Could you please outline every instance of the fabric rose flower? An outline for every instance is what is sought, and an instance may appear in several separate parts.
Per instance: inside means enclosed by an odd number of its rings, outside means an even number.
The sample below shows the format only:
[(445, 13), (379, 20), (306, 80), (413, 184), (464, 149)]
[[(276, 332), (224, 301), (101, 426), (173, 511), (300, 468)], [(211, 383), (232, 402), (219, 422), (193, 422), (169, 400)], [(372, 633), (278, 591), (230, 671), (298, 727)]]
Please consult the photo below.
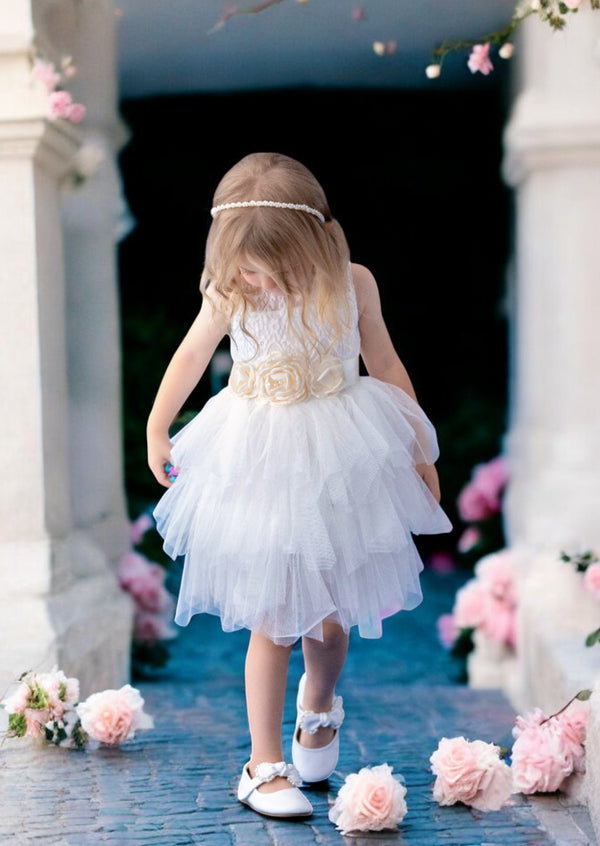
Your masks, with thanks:
[(251, 364), (244, 362), (238, 361), (233, 364), (229, 378), (229, 386), (234, 393), (241, 397), (249, 399), (255, 398), (257, 394), (257, 390), (255, 380), (255, 373), (254, 368)]
[(83, 730), (91, 740), (108, 745), (116, 745), (134, 737), (136, 731), (154, 727), (153, 718), (143, 711), (144, 701), (138, 691), (128, 684), (117, 690), (110, 689), (90, 695), (87, 700), (77, 705), (76, 709)]
[(258, 362), (256, 366), (257, 398), (259, 402), (281, 405), (285, 405), (306, 400), (309, 394), (308, 384), (309, 378), (307, 361), (301, 356), (275, 354)]
[(364, 767), (357, 773), (350, 774), (346, 779), (329, 811), (329, 818), (342, 834), (357, 831), (378, 831), (396, 828), (408, 811), (405, 800), (406, 788), (393, 777), (392, 768), (387, 763), (372, 767)]
[(498, 810), (504, 805), (513, 791), (511, 769), (499, 756), (500, 750), (498, 746), (478, 740), (470, 742), (463, 737), (441, 738), (437, 749), (430, 757), (431, 769), (436, 777), (433, 789), (433, 798), (442, 805), (451, 805), (460, 802), (482, 811)]
[(334, 356), (325, 356), (311, 365), (311, 371), (310, 391), (313, 396), (320, 398), (331, 396), (342, 390), (346, 384), (345, 371), (341, 360)]

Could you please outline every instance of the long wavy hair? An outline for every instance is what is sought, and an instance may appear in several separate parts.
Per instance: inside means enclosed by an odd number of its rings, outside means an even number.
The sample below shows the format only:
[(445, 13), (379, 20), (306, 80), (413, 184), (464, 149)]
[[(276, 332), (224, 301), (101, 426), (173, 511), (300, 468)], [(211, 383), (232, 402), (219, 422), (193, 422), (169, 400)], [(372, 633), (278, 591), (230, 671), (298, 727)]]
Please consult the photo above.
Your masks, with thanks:
[(268, 272), (286, 298), (290, 325), (293, 331), (292, 310), (297, 303), (301, 303), (301, 319), (304, 331), (303, 343), (322, 353), (317, 335), (311, 325), (311, 316), (327, 328), (331, 342), (328, 348), (348, 330), (350, 322), (350, 309), (348, 295), (349, 249), (342, 227), (332, 217), (324, 191), (314, 175), (304, 166), (290, 157), (274, 153), (254, 153), (243, 158), (224, 175), (214, 194), (213, 205), (252, 200), (266, 200), (307, 205), (321, 212), (326, 220), (323, 224), (315, 215), (300, 210), (265, 207), (236, 208), (219, 211), (215, 216), (208, 234), (204, 267), (201, 280), (201, 290), (230, 320), (233, 314), (239, 312), (242, 330), (251, 337), (243, 321), (256, 302), (256, 291), (244, 281), (239, 268), (245, 262), (254, 263)]

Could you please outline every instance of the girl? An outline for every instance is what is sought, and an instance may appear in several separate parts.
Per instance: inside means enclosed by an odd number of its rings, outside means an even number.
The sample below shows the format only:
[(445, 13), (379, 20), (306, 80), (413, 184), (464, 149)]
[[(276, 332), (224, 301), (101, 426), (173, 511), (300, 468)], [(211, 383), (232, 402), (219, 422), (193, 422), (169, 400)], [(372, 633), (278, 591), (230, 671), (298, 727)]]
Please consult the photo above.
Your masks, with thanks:
[[(225, 631), (246, 628), (251, 630), (244, 677), (252, 751), (239, 779), (238, 798), (259, 813), (277, 817), (310, 816), (313, 807), (297, 786), (329, 778), (337, 763), (343, 708), (334, 688), (345, 662), (349, 631), (356, 624), (362, 637), (381, 637), (381, 619), (421, 602), (418, 572), (423, 568), (411, 534), (447, 532), (452, 527), (439, 505), (436, 432), (418, 405), (410, 379), (395, 351), (382, 317), (376, 281), (366, 268), (352, 263), (341, 226), (332, 218), (322, 187), (305, 167), (284, 155), (259, 153), (246, 156), (224, 176), (215, 194), (201, 285), (204, 303), (166, 371), (148, 421), (148, 461), (157, 480), (168, 489), (154, 512), (168, 554), (186, 556), (175, 621), (183, 626), (198, 612), (219, 614)], [(170, 441), (169, 427), (201, 377), (224, 334), (230, 334), (233, 363), (228, 386), (210, 400), (198, 416)], [(306, 672), (300, 681), (291, 763), (284, 761), (281, 733), (288, 664), (292, 644), (301, 637)], [(358, 378), (359, 353), (370, 376)]]

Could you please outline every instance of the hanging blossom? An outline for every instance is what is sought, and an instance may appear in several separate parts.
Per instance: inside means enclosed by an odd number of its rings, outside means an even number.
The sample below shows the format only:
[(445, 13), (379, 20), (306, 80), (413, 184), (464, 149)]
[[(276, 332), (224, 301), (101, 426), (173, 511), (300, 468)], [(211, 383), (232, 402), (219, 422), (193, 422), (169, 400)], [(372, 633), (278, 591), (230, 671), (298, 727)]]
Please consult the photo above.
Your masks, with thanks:
[(440, 46), (433, 50), (432, 61), (425, 69), (426, 76), (430, 79), (438, 78), (441, 74), (443, 62), (447, 55), (454, 52), (468, 50), (469, 54), (467, 65), (471, 72), (488, 75), (494, 68), (490, 55), (492, 47), (498, 47), (498, 56), (505, 60), (510, 59), (515, 51), (511, 39), (515, 32), (524, 20), (532, 15), (537, 15), (540, 20), (556, 31), (564, 29), (567, 23), (567, 16), (577, 12), (580, 7), (587, 4), (593, 10), (600, 9), (600, 0), (519, 0), (508, 23), (503, 28), (488, 33), (478, 38), (443, 42)]
[(72, 95), (67, 91), (60, 87), (63, 81), (73, 78), (77, 72), (77, 68), (73, 63), (71, 57), (63, 57), (59, 71), (54, 63), (38, 57), (34, 61), (32, 69), (32, 77), (43, 85), (48, 93), (48, 116), (50, 120), (64, 119), (74, 124), (79, 124), (85, 118), (86, 108), (83, 104), (74, 101)]

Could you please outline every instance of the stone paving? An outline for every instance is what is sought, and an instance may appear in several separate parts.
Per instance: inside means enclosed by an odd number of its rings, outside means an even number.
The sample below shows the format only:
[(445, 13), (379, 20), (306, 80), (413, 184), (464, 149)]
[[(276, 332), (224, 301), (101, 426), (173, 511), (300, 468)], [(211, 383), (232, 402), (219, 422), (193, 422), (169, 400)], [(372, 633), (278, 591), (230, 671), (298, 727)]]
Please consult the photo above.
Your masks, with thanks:
[[(177, 638), (168, 670), (158, 679), (137, 684), (157, 725), (120, 749), (79, 752), (51, 748), (35, 749), (23, 741), (5, 741), (0, 757), (0, 846), (43, 843), (59, 846), (90, 846), (94, 844), (175, 846), (399, 846), (592, 846), (595, 842), (586, 809), (566, 806), (555, 795), (527, 800), (519, 796), (502, 811), (485, 814), (460, 806), (441, 808), (432, 799), (428, 759), (442, 736), (460, 735), (507, 744), (514, 712), (498, 691), (472, 691), (457, 681), (458, 669), (437, 643), (435, 623), (438, 614), (449, 610), (460, 576), (426, 572), (423, 578), (426, 600), (417, 610), (388, 620), (381, 641), (352, 640), (349, 658), (337, 691), (344, 696), (347, 718), (342, 730), (342, 750), (339, 766), (326, 789), (309, 791), (316, 812), (310, 820), (299, 822), (269, 821), (238, 803), (234, 793), (238, 774), (248, 755), (249, 741), (244, 711), (243, 664), (247, 633), (223, 634), (215, 617), (197, 617)], [(386, 761), (406, 781), (409, 811), (398, 832), (342, 837), (327, 819), (328, 804), (349, 772)], [(301, 672), (301, 652), (296, 648), (292, 654), (289, 691), (284, 727), (289, 747), (294, 718), (295, 683)]]

